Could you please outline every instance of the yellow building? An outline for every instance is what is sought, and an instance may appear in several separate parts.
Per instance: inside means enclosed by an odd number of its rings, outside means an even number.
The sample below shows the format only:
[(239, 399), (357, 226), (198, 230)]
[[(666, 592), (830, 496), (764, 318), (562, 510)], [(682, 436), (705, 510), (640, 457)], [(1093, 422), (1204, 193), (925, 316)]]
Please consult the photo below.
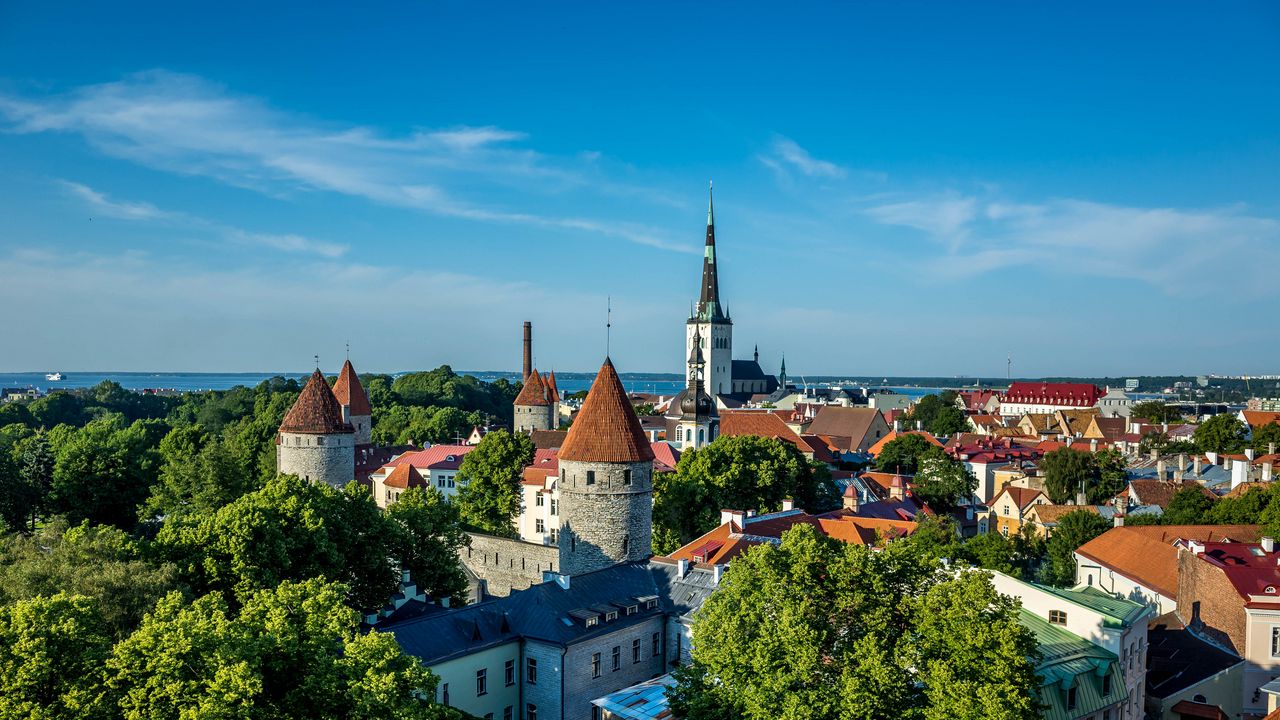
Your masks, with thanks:
[(1006, 485), (993, 498), (988, 504), (991, 520), (988, 525), (990, 532), (998, 532), (1007, 537), (1019, 533), (1029, 510), (1037, 505), (1050, 504), (1049, 498), (1041, 491), (1032, 489)]

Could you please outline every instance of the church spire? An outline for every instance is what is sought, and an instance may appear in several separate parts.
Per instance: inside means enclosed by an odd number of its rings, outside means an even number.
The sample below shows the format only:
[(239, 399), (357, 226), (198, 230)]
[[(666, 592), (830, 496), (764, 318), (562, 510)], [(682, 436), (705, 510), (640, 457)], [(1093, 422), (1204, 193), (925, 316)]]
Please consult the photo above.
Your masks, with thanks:
[(703, 273), (697, 312), (698, 319), (705, 321), (723, 321), (725, 317), (720, 306), (718, 290), (718, 277), (716, 265), (715, 238), (715, 233), (712, 190), (709, 184), (709, 197), (706, 238)]

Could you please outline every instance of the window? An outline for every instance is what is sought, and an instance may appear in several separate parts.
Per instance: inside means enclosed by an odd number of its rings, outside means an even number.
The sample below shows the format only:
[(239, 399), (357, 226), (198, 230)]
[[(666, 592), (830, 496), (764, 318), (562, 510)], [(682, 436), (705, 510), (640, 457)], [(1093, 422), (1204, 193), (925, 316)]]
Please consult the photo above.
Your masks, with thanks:
[(550, 515), (558, 515), (558, 503), (557, 499), (553, 497), (550, 502)]
[(1102, 715), (1102, 720), (1111, 720), (1111, 713), (1110, 709), (1104, 709)]
[(612, 671), (619, 671), (621, 664), (620, 646), (614, 646), (612, 650)]
[(600, 708), (593, 705), (592, 710), (592, 717), (591, 715), (592, 720), (600, 720)]
[(632, 482), (632, 471), (629, 469), (625, 469), (623, 472), (623, 486), (630, 486)]
[(476, 671), (476, 693), (478, 697), (487, 694), (487, 669), (481, 669)]
[(1003, 515), (1008, 516), (1010, 515), (1010, 509), (1009, 505), (1005, 504), (1003, 507), (1002, 512)]
[(660, 655), (661, 651), (661, 642), (660, 633), (654, 632), (652, 635), (652, 655), (656, 657)]
[(629, 541), (629, 537), (625, 536), (624, 535), (622, 543), (622, 552), (624, 556), (628, 553)]
[(437, 478), (437, 484), (439, 488), (444, 488), (446, 483), (445, 484), (445, 479), (442, 475)]
[(591, 658), (591, 664), (592, 678), (599, 678), (601, 675), (600, 661), (601, 657), (600, 653), (594, 653)]
[(324, 445), (324, 440), (326, 439), (322, 436), (317, 436), (316, 439), (316, 444), (319, 445)]
[(595, 472), (588, 470), (586, 474), (586, 484), (591, 485), (595, 484)]
[(1072, 687), (1067, 692), (1067, 710), (1072, 711), (1076, 709), (1077, 705), (1077, 687)]
[(1197, 694), (1193, 696), (1193, 702), (1204, 704), (1208, 703), (1206, 696), (1201, 694)]
[(646, 602), (646, 609), (654, 609), (657, 607), (658, 603), (657, 599), (648, 599)]
[(641, 640), (638, 638), (632, 640), (632, 655), (633, 663), (639, 663), (641, 658)]
[(535, 658), (527, 658), (526, 663), (526, 682), (529, 684), (536, 684), (537, 680), (537, 662)]
[(545, 502), (544, 497), (542, 493), (537, 493), (535, 501), (535, 506), (539, 507), (543, 507)]
[(506, 686), (512, 686), (515, 681), (515, 660), (507, 660), (505, 664), (504, 673), (504, 681)]
[(550, 542), (553, 544), (558, 544), (558, 532), (556, 528), (551, 528), (550, 533)]
[(503, 720), (513, 720), (513, 706), (508, 705), (504, 708), (503, 713)]
[(618, 615), (617, 611), (610, 611), (605, 613), (605, 621), (608, 622), (613, 621), (617, 619)]
[(1060, 610), (1050, 610), (1048, 619), (1050, 623), (1060, 625), (1065, 625), (1067, 621), (1067, 616), (1065, 612)]
[(537, 706), (532, 703), (526, 703), (526, 720), (537, 720)]
[(585, 626), (589, 628), (598, 625), (599, 621), (599, 616), (593, 616), (595, 617), (590, 617), (585, 620)]
[(443, 683), (441, 687), (442, 687), (442, 704), (447, 706), (450, 704), (449, 683)]
[(1103, 676), (1102, 681), (1102, 696), (1107, 697), (1111, 695), (1112, 689), (1112, 676), (1109, 674)]
[(545, 524), (543, 519), (537, 518), (535, 521), (535, 531), (540, 534), (545, 532)]
[(1273, 626), (1271, 638), (1271, 653), (1273, 657), (1280, 657), (1280, 626)]

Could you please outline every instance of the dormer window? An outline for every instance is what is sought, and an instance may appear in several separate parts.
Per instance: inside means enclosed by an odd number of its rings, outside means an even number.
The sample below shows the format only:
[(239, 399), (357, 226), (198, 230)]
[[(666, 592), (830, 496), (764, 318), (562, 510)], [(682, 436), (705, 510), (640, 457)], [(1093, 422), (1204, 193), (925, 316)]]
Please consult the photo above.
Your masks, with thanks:
[(1049, 613), (1048, 619), (1051, 624), (1065, 625), (1067, 621), (1067, 616), (1065, 612), (1060, 610), (1050, 610)]
[(1112, 679), (1110, 674), (1102, 676), (1102, 695), (1104, 698), (1110, 696), (1112, 691)]
[(599, 621), (598, 617), (590, 617), (585, 620), (585, 626), (589, 628), (597, 625)]
[(617, 611), (611, 611), (605, 614), (605, 621), (608, 622), (613, 621), (617, 619), (618, 615)]

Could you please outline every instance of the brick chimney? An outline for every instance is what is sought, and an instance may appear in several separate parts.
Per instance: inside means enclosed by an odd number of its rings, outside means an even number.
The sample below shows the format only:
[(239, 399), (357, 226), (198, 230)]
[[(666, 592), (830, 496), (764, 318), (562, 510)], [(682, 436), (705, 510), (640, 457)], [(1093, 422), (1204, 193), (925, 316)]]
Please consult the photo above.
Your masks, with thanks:
[(1166, 465), (1166, 461), (1162, 459), (1157, 461), (1157, 479), (1161, 481), (1166, 480), (1166, 474), (1167, 470)]
[(532, 334), (530, 321), (523, 322), (523, 353), (522, 380), (527, 379), (532, 371)]

